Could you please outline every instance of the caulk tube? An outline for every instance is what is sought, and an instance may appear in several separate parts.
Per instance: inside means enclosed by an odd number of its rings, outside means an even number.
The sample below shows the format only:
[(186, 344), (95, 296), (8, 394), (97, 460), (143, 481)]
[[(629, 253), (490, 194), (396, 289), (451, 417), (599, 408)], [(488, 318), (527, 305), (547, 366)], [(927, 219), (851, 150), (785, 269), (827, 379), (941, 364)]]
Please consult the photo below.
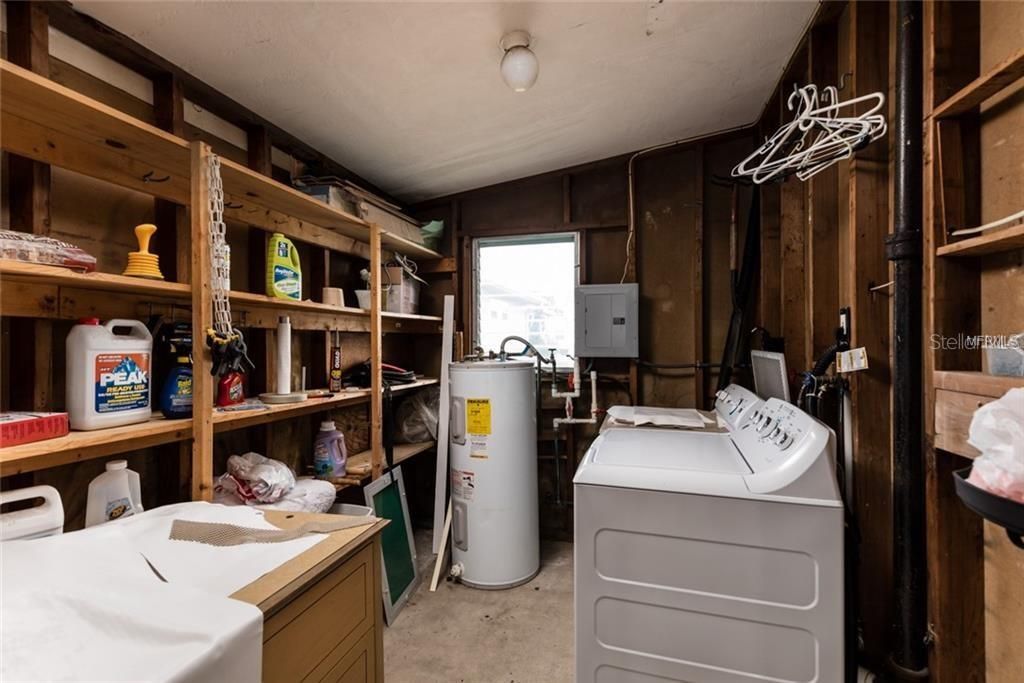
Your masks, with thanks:
[(280, 316), (277, 328), (276, 393), (285, 394), (291, 393), (291, 328), (289, 316)]

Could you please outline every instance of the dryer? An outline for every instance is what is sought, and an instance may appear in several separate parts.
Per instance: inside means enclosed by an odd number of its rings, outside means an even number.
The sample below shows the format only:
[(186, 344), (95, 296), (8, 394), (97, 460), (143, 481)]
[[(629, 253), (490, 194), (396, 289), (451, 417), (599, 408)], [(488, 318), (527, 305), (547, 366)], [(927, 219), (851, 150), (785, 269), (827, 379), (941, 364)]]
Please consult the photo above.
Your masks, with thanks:
[(717, 395), (716, 412), (725, 430), (717, 433), (640, 428), (607, 430), (594, 440), (575, 476), (575, 591), (576, 681), (606, 683), (654, 683), (684, 681), (692, 683), (837, 682), (843, 680), (843, 564), (844, 514), (834, 472), (835, 438), (830, 429), (792, 405), (776, 399), (762, 401), (742, 387), (730, 386)]

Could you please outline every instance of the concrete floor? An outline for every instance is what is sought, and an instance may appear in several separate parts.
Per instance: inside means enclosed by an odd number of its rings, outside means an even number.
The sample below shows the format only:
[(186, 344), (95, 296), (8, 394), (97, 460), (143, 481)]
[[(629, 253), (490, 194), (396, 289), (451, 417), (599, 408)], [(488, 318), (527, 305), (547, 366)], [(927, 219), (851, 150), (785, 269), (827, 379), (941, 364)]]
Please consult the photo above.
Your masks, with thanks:
[(477, 590), (443, 580), (434, 594), (429, 592), (432, 563), (429, 532), (415, 534), (423, 581), (394, 624), (384, 634), (385, 679), (390, 683), (559, 683), (573, 681), (573, 661), (572, 545), (568, 543), (541, 543), (541, 573), (529, 583), (512, 589), (497, 591)]

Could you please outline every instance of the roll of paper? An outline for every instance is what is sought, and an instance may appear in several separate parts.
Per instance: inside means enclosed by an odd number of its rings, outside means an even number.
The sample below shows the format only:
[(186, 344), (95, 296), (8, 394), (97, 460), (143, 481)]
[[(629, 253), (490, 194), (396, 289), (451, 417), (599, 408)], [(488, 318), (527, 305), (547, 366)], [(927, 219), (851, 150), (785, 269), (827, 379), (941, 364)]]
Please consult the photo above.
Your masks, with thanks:
[(281, 316), (277, 328), (276, 388), (276, 392), (282, 394), (291, 393), (291, 330), (290, 319), (286, 316)]

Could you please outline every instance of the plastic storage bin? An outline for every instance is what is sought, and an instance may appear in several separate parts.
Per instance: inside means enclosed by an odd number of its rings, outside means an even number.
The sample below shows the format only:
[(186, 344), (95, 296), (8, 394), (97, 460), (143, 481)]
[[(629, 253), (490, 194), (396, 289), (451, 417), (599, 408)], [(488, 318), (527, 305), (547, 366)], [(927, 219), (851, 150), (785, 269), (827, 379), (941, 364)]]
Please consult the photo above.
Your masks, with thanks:
[(330, 514), (337, 514), (351, 516), (373, 516), (373, 510), (369, 507), (360, 505), (344, 503), (339, 503), (332, 506), (329, 511)]
[(1010, 337), (1009, 343), (1002, 347), (986, 347), (985, 351), (988, 370), (990, 374), (1003, 376), (1024, 377), (1024, 332)]

